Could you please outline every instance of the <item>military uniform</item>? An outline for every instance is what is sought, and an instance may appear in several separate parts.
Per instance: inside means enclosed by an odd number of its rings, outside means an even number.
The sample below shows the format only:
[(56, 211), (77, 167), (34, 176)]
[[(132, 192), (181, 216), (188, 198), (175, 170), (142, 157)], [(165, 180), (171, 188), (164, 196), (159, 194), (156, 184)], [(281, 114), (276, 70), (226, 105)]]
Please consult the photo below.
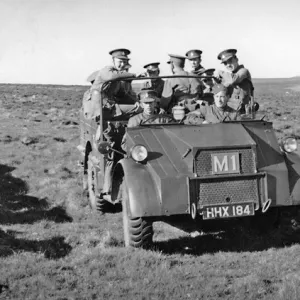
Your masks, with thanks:
[(148, 124), (156, 124), (169, 123), (171, 120), (171, 118), (167, 118), (162, 115), (154, 114), (149, 115), (144, 113), (140, 113), (140, 114), (134, 116), (129, 119), (127, 127), (129, 128), (134, 127), (140, 126), (141, 123), (150, 118), (157, 116), (157, 118), (155, 118), (145, 123)]
[[(201, 81), (202, 81), (204, 86), (203, 95), (201, 99), (205, 101), (205, 104), (212, 105), (214, 101), (214, 99), (212, 91), (212, 87), (214, 83), (213, 79), (211, 78), (202, 78)], [(213, 76), (215, 69), (206, 69), (202, 71), (198, 74), (201, 76), (207, 77), (208, 76)]]
[[(163, 90), (165, 81), (163, 79), (160, 78), (148, 80), (143, 84), (143, 88), (146, 89), (151, 89), (155, 91), (156, 91), (158, 97), (160, 98), (162, 95)], [(153, 63), (149, 63), (145, 65), (144, 66), (144, 67), (147, 71), (149, 77), (152, 77), (152, 74), (155, 74), (155, 77), (159, 75), (160, 71), (158, 66), (159, 66), (160, 63), (159, 62), (155, 62)]]
[[(219, 70), (215, 72), (215, 76), (221, 80), (222, 84), (229, 88), (231, 96), (229, 102), (228, 100), (228, 105), (234, 109), (238, 109), (245, 105), (250, 103), (251, 96), (253, 95), (253, 90), (254, 90), (252, 82), (251, 75), (248, 69), (246, 69), (243, 65), (239, 65), (232, 73), (224, 71)], [(237, 50), (233, 49), (223, 50), (218, 56), (218, 59), (223, 63), (229, 59), (235, 56)]]
[(205, 106), (200, 106), (200, 108), (193, 112), (189, 113), (184, 121), (184, 124), (193, 125), (201, 124), (205, 121), (209, 123), (219, 123), (224, 121), (225, 120), (235, 120), (239, 119), (239, 113), (234, 110), (228, 106), (226, 104), (226, 106), (222, 108), (218, 107), (214, 104), (213, 105)]
[[(121, 111), (117, 104), (136, 104), (136, 97), (132, 91), (131, 82), (126, 82), (118, 81), (116, 82), (112, 82), (104, 87), (102, 96), (103, 98), (103, 106), (105, 113), (109, 118), (120, 115), (125, 113)], [(117, 78), (135, 77), (135, 75), (131, 73), (126, 72), (123, 70), (119, 70), (113, 66), (107, 66), (100, 70), (97, 75), (91, 89), (92, 95), (94, 91), (101, 92), (102, 86), (105, 81)], [(114, 58), (118, 58), (126, 61), (128, 66), (128, 55), (130, 51), (126, 49), (116, 49), (109, 52)], [(99, 94), (92, 99), (93, 113), (92, 117), (98, 116), (100, 114), (99, 99)]]
[[(196, 105), (195, 100), (199, 99), (202, 95), (203, 90), (202, 85), (197, 79), (193, 78), (168, 78), (165, 82), (161, 100), (161, 107), (166, 110), (171, 106), (174, 106), (179, 104), (184, 105), (191, 111), (195, 109)], [(177, 55), (169, 54), (170, 58), (170, 62), (167, 63), (173, 63), (174, 67), (173, 71), (174, 75), (186, 76), (190, 74), (183, 70), (182, 64), (184, 64), (185, 57)]]
[(163, 79), (159, 78), (151, 80), (145, 82), (142, 88), (153, 89), (157, 94), (159, 98), (160, 96), (161, 98), (164, 87), (165, 81)]

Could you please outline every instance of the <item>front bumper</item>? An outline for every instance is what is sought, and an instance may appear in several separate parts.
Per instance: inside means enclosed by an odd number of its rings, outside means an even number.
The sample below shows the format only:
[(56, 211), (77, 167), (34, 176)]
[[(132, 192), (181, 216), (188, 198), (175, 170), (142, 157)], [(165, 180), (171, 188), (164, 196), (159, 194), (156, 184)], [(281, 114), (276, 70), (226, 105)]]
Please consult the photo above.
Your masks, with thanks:
[(269, 201), (267, 193), (267, 175), (264, 171), (259, 173), (215, 176), (208, 176), (201, 178), (188, 178), (189, 190), (190, 195), (189, 200), (189, 213), (194, 213), (194, 208), (196, 208), (197, 212), (201, 214), (201, 210), (205, 207), (220, 205), (230, 205), (246, 203), (253, 203), (255, 210), (259, 210), (260, 208), (264, 208)]

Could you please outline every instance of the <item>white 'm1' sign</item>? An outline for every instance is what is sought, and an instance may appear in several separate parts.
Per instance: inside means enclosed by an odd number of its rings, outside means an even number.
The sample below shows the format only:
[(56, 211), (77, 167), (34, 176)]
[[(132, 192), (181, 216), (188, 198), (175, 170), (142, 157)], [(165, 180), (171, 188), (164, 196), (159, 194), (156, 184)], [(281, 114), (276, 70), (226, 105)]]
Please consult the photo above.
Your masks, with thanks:
[(212, 172), (213, 174), (240, 173), (240, 169), (239, 154), (238, 152), (234, 152), (230, 153), (221, 153), (211, 154), (212, 164)]

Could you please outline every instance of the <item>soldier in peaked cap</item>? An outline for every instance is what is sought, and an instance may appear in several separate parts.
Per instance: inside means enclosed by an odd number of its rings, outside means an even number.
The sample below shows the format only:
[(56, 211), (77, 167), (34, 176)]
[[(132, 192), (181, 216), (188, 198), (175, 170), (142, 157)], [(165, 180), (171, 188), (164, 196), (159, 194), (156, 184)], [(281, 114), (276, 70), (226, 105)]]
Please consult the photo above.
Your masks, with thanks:
[(201, 65), (202, 59), (201, 57), (202, 51), (197, 49), (193, 49), (186, 52), (186, 56), (187, 58), (190, 62), (192, 69), (191, 73), (196, 75), (205, 70), (205, 68)]
[(229, 88), (230, 95), (231, 95), (229, 100), (228, 105), (234, 109), (237, 109), (243, 111), (245, 106), (249, 105), (251, 97), (253, 94), (254, 87), (253, 86), (250, 71), (243, 66), (239, 64), (239, 61), (236, 55), (237, 51), (236, 49), (227, 49), (218, 54), (218, 58), (225, 67), (227, 71), (216, 70), (213, 75), (218, 78), (222, 84)]
[(150, 89), (144, 89), (138, 95), (141, 106), (143, 108), (143, 112), (139, 114), (134, 116), (129, 119), (127, 127), (134, 127), (139, 126), (141, 122), (145, 121), (151, 117), (157, 115), (158, 117), (148, 122), (156, 124), (166, 123), (170, 122), (171, 118), (167, 118), (162, 115), (157, 114), (156, 105), (157, 98), (157, 94), (154, 90)]
[(192, 125), (214, 123), (219, 123), (225, 120), (236, 120), (240, 118), (239, 112), (234, 110), (227, 105), (228, 99), (229, 99), (228, 88), (221, 84), (217, 84), (213, 86), (212, 90), (214, 97), (214, 104), (206, 106), (201, 106), (196, 110), (188, 114), (183, 122), (186, 124)]
[[(150, 89), (150, 88), (157, 92), (158, 97), (161, 97), (163, 91), (164, 85), (164, 80), (160, 78), (155, 79), (147, 80), (143, 86), (145, 88)], [(146, 75), (149, 77), (158, 77), (160, 73), (159, 64), (161, 63), (157, 62), (153, 62), (155, 63), (149, 63), (143, 66), (146, 70)]]
[[(202, 84), (197, 79), (193, 78), (168, 78), (165, 82), (161, 100), (161, 107), (166, 110), (170, 110), (173, 106), (177, 105), (181, 105), (186, 107), (188, 111), (194, 110), (197, 104), (196, 101), (198, 99), (202, 96)], [(173, 54), (169, 54), (170, 58), (168, 62), (170, 64), (171, 70), (174, 75), (179, 75), (186, 76), (190, 74), (184, 70), (185, 61), (186, 57), (179, 55)]]
[[(210, 76), (213, 76), (215, 69), (206, 69), (200, 72), (199, 73), (200, 76), (203, 76), (204, 78), (201, 78), (201, 82), (202, 82), (204, 86), (203, 95), (201, 99), (205, 101), (201, 104), (205, 104), (212, 105), (214, 101), (214, 99), (212, 91), (212, 87), (213, 87), (215, 83), (213, 79), (214, 78), (209, 78)], [(206, 78), (204, 77), (208, 77)]]
[[(102, 86), (105, 81), (110, 80), (115, 78), (130, 77), (135, 77), (135, 75), (131, 73), (126, 72), (126, 66), (128, 65), (130, 50), (123, 48), (118, 49), (114, 49), (108, 53), (112, 56), (113, 65), (105, 67), (99, 71), (92, 86), (92, 93), (93, 113), (91, 117), (95, 117), (100, 115), (100, 109), (99, 105), (100, 101), (100, 94)], [(105, 89), (105, 97), (103, 102), (104, 106), (107, 110), (111, 112), (112, 116), (117, 116), (123, 113), (118, 108), (117, 104), (122, 102), (124, 104), (135, 104), (136, 99), (132, 90), (131, 83), (127, 82), (118, 81), (109, 84)]]

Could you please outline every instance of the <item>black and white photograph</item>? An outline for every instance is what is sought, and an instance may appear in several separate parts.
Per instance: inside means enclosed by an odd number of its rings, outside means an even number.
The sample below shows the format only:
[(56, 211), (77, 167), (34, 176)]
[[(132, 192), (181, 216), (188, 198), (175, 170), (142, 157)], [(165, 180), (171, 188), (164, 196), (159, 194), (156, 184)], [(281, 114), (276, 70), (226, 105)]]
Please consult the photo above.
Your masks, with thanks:
[(221, 0), (0, 0), (0, 300), (103, 300), (175, 300), (179, 299), (204, 300), (300, 300), (300, 174), (300, 131), (300, 0), (259, 1)]

